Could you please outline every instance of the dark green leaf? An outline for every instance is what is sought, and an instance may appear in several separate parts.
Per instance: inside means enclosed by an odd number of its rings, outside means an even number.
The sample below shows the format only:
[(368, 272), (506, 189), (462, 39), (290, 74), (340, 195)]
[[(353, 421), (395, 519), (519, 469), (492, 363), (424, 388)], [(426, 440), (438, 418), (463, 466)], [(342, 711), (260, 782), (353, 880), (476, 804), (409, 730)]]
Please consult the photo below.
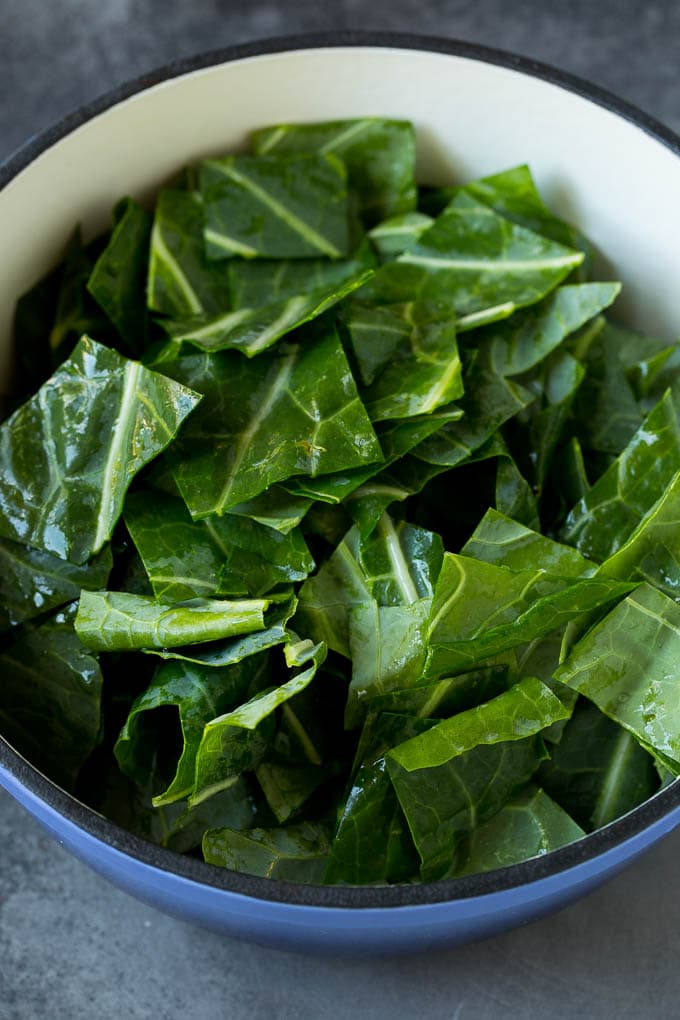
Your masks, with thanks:
[(105, 545), (122, 510), (126, 490), (137, 472), (171, 442), (182, 422), (200, 400), (198, 394), (84, 337), (68, 360), (27, 404), (20, 407), (0, 429), (0, 534), (81, 564)]
[(350, 188), (359, 196), (361, 209), (369, 224), (411, 211), (416, 204), (415, 165), (415, 138), (413, 126), (409, 121), (375, 118), (324, 122), (309, 124), (284, 124), (258, 130), (251, 135), (255, 153), (333, 153), (346, 164)]
[(234, 256), (280, 258), (304, 258), (322, 255), (337, 259), (348, 255), (350, 242), (346, 174), (344, 166), (334, 155), (316, 155), (270, 156), (228, 156), (218, 160), (207, 160), (200, 167), (200, 180), (205, 216), (204, 238), (208, 257), (212, 259), (230, 258)]
[(146, 344), (148, 330), (146, 300), (146, 285), (152, 217), (132, 199), (126, 198), (121, 201), (114, 211), (114, 227), (110, 240), (95, 264), (87, 284), (88, 291), (116, 328), (131, 353), (136, 355), (142, 352)]
[(166, 498), (162, 502), (151, 491), (139, 491), (128, 496), (125, 507), (125, 522), (143, 560), (157, 598), (172, 602), (203, 595), (262, 595), (279, 584), (303, 580), (315, 566), (300, 531), (294, 529), (286, 535), (253, 520), (230, 515), (193, 522), (184, 503), (178, 499)]

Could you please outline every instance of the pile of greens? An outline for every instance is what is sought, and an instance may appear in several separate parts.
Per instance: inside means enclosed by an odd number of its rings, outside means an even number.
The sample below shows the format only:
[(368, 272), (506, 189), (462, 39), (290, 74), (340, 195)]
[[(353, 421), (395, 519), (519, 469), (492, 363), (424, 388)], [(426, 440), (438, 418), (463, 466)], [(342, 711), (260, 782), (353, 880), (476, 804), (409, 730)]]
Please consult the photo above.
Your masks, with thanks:
[(89, 244), (74, 233), (61, 265), (19, 301), (16, 322), (19, 401), (0, 431), (0, 729), (10, 742), (55, 781), (137, 834), (224, 867), (293, 881), (362, 884), (428, 881), (506, 866), (568, 843), (631, 810), (680, 773), (680, 347), (618, 327), (607, 317), (620, 285), (591, 281), (593, 257), (587, 238), (547, 210), (525, 165), (458, 187), (417, 187), (414, 128), (407, 121), (364, 120), (274, 127), (254, 132), (249, 154), (206, 160), (160, 190), (152, 214), (128, 198), (116, 205), (111, 232)]

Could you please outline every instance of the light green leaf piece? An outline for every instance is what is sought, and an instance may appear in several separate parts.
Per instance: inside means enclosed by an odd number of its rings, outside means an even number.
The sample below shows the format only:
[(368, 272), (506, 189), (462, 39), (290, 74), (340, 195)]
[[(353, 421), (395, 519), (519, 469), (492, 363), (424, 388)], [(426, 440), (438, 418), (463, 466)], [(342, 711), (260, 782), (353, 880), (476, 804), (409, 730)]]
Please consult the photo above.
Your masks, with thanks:
[(296, 639), (285, 646), (286, 662), (289, 668), (306, 667), (281, 686), (259, 694), (233, 711), (212, 719), (204, 728), (196, 759), (194, 789), (189, 803), (196, 804), (214, 795), (227, 786), (243, 771), (255, 768), (263, 759), (274, 736), (274, 712), (308, 687), (325, 658), (326, 648), (323, 643), (315, 644), (308, 640)]
[(283, 154), (316, 152), (333, 154), (341, 159), (347, 168), (349, 186), (358, 197), (362, 214), (369, 225), (409, 212), (415, 208), (416, 200), (415, 167), (416, 148), (414, 127), (410, 122), (377, 118), (356, 119), (305, 124), (281, 124), (258, 130), (251, 135), (253, 150), (259, 154)]
[(299, 294), (255, 308), (241, 308), (211, 316), (198, 315), (182, 320), (166, 320), (162, 324), (171, 341), (169, 348), (171, 353), (174, 345), (186, 344), (205, 351), (238, 350), (248, 357), (253, 357), (270, 347), (283, 336), (327, 311), (369, 280), (374, 272), (362, 268), (355, 276), (346, 279), (341, 283)]
[(261, 494), (271, 485), (301, 472), (313, 476), (383, 462), (380, 445), (359, 396), (335, 328), (327, 324), (317, 342), (286, 346), (248, 361), (238, 351), (187, 356), (164, 366), (164, 370), (198, 388), (205, 396), (200, 415), (194, 418), (173, 451), (176, 481), (194, 519), (223, 513)]
[(550, 852), (579, 839), (585, 835), (584, 830), (556, 803), (541, 788), (531, 785), (515, 797), (490, 819), (472, 831), (462, 854), (463, 862), (455, 868), (456, 876), (470, 875), (506, 867)]
[(610, 719), (594, 704), (580, 697), (571, 718), (567, 721), (559, 743), (552, 749), (551, 758), (541, 766), (537, 778), (544, 789), (585, 831), (593, 831), (624, 815), (652, 795), (660, 784), (654, 758), (642, 747), (631, 733)]
[(122, 510), (126, 491), (135, 475), (173, 440), (180, 426), (202, 398), (197, 393), (124, 357), (84, 336), (71, 356), (26, 404), (22, 405), (0, 428), (0, 535), (81, 564), (107, 544)]
[(329, 835), (325, 827), (308, 821), (298, 825), (269, 829), (255, 828), (243, 831), (226, 828), (208, 830), (203, 837), (203, 855), (207, 863), (235, 871), (283, 881), (313, 884), (322, 882), (329, 848)]
[(601, 711), (633, 734), (643, 746), (660, 756), (680, 775), (680, 705), (677, 663), (680, 652), (680, 607), (670, 598), (646, 584), (642, 584), (590, 630), (575, 646), (555, 675), (556, 679), (582, 694), (597, 705)]
[(200, 187), (205, 216), (204, 239), (208, 258), (217, 260), (235, 256), (275, 258), (305, 258), (321, 256), (337, 259), (350, 255), (349, 218), (346, 173), (343, 163), (332, 154), (308, 154), (287, 156), (230, 156), (203, 162), (200, 167)]
[(575, 546), (586, 557), (601, 562), (616, 553), (633, 533), (641, 518), (656, 502), (674, 477), (680, 463), (680, 429), (671, 396), (667, 392), (647, 417), (621, 454), (569, 513), (561, 533), (562, 540)]
[(450, 203), (416, 244), (393, 261), (382, 266), (371, 283), (368, 291), (377, 303), (398, 303), (416, 298), (439, 303), (457, 316), (466, 316), (483, 312), (488, 320), (490, 309), (500, 309), (499, 314), (508, 315), (508, 304), (518, 309), (542, 299), (584, 260), (583, 253), (570, 249), (517, 225), (466, 195), (461, 193)]
[(0, 724), (3, 736), (22, 754), (58, 784), (71, 789), (82, 766), (99, 741), (101, 726), (101, 697), (103, 680), (98, 661), (84, 650), (73, 630), (73, 608), (68, 606), (37, 625), (28, 623), (16, 635), (15, 639), (0, 652)]
[(615, 602), (631, 590), (632, 585), (604, 578), (558, 578), (536, 567), (518, 571), (447, 552), (435, 591), (429, 627), (429, 649), (425, 671), (426, 677), (431, 679), (472, 669), (487, 659), (546, 635), (585, 613)]
[(397, 216), (392, 217), (378, 224), (370, 230), (368, 235), (380, 256), (384, 258), (389, 258), (400, 254), (409, 249), (434, 222), (431, 216), (414, 211)]
[(184, 662), (167, 662), (160, 665), (147, 689), (134, 701), (114, 749), (120, 768), (141, 786), (149, 779), (156, 757), (162, 752), (161, 739), (152, 739), (145, 725), (147, 714), (160, 708), (177, 707), (182, 736), (182, 751), (176, 764), (174, 774), (166, 790), (154, 797), (154, 805), (159, 806), (187, 798), (193, 790), (196, 757), (205, 724), (237, 705), (254, 689), (265, 686), (268, 673), (266, 655), (246, 660), (240, 664), (219, 669), (211, 669)]
[(230, 306), (230, 287), (228, 266), (205, 259), (203, 236), (203, 208), (200, 195), (192, 191), (165, 189), (159, 193), (155, 208), (151, 237), (147, 294), (148, 307), (155, 312), (174, 317), (213, 315), (226, 312)]
[(32, 549), (11, 541), (0, 539), (0, 632), (43, 614), (78, 599), (82, 589), (96, 590), (105, 587), (113, 564), (111, 549), (107, 546), (90, 562), (83, 565), (73, 564), (43, 551)]
[(517, 571), (527, 570), (538, 564), (548, 573), (562, 577), (588, 577), (595, 573), (597, 565), (581, 556), (577, 550), (559, 543), (514, 521), (490, 507), (461, 551), (462, 555)]
[(153, 648), (170, 648), (219, 640), (264, 629), (264, 612), (270, 603), (263, 599), (228, 601), (215, 599), (199, 598), (169, 605), (150, 597), (121, 592), (83, 592), (81, 597), (75, 622), (76, 633), (85, 647), (94, 651), (119, 651)]
[(200, 644), (168, 648), (141, 648), (144, 653), (168, 660), (178, 660), (217, 669), (240, 662), (246, 658), (286, 643), (290, 640), (290, 634), (286, 626), (289, 620), (294, 614), (297, 602), (293, 597), (273, 604), (264, 613), (264, 629), (243, 635)]
[(421, 878), (426, 881), (434, 880), (454, 873), (461, 841), (475, 828), (489, 819), (526, 785), (546, 755), (540, 733), (553, 723), (568, 716), (568, 711), (546, 685), (534, 678), (526, 678), (489, 702), (440, 722), (427, 731), (390, 750), (386, 758), (389, 773), (421, 859)]
[(114, 208), (114, 228), (110, 239), (95, 264), (87, 283), (88, 291), (116, 328), (132, 355), (139, 355), (146, 345), (148, 328), (146, 300), (146, 287), (152, 219), (150, 215), (131, 198), (125, 198)]
[(314, 561), (299, 530), (294, 529), (286, 535), (246, 517), (230, 515), (193, 521), (183, 501), (169, 497), (159, 500), (158, 494), (140, 489), (127, 497), (124, 515), (126, 525), (144, 563), (156, 597), (169, 603), (198, 596), (223, 595), (263, 595), (279, 584), (304, 580), (314, 567)]

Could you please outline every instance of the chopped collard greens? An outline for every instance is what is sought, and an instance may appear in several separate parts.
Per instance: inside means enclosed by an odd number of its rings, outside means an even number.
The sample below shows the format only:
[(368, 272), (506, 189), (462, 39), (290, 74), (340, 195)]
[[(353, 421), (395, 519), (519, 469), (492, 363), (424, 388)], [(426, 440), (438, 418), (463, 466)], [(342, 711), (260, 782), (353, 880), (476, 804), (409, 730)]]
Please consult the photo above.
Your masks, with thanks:
[(0, 733), (54, 781), (138, 835), (222, 867), (288, 881), (354, 885), (433, 881), (505, 867), (571, 843), (638, 806), (680, 772), (680, 344), (633, 332), (615, 321), (619, 283), (593, 278), (593, 253), (585, 235), (550, 212), (525, 165), (478, 180), (428, 188), (415, 179), (416, 132), (406, 120), (366, 119), (266, 126), (254, 132), (249, 152), (212, 158), (177, 175), (149, 209), (122, 198), (106, 235), (86, 244), (76, 228), (60, 265), (19, 300), (16, 317), (16, 410), (0, 427)]

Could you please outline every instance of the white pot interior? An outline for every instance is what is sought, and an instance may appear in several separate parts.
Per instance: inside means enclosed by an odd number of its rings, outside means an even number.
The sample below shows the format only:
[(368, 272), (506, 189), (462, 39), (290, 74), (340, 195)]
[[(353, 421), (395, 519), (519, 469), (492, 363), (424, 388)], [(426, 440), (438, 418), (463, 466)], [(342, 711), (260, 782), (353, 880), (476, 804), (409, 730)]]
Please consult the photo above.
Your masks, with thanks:
[(549, 204), (588, 234), (603, 255), (602, 276), (624, 281), (624, 297), (617, 306), (618, 317), (648, 332), (671, 337), (680, 332), (680, 305), (676, 298), (680, 269), (680, 158), (641, 128), (585, 98), (524, 73), (462, 57), (423, 51), (377, 47), (343, 47), (293, 51), (248, 58), (196, 71), (165, 82), (112, 107), (75, 130), (33, 161), (0, 194), (0, 378), (9, 379), (12, 314), (17, 297), (57, 261), (76, 222), (91, 236), (107, 224), (111, 206), (123, 193), (142, 198), (186, 162), (243, 146), (251, 129), (280, 121), (308, 121), (366, 115), (386, 115), (414, 120), (418, 133), (421, 182), (452, 184), (528, 161)]

